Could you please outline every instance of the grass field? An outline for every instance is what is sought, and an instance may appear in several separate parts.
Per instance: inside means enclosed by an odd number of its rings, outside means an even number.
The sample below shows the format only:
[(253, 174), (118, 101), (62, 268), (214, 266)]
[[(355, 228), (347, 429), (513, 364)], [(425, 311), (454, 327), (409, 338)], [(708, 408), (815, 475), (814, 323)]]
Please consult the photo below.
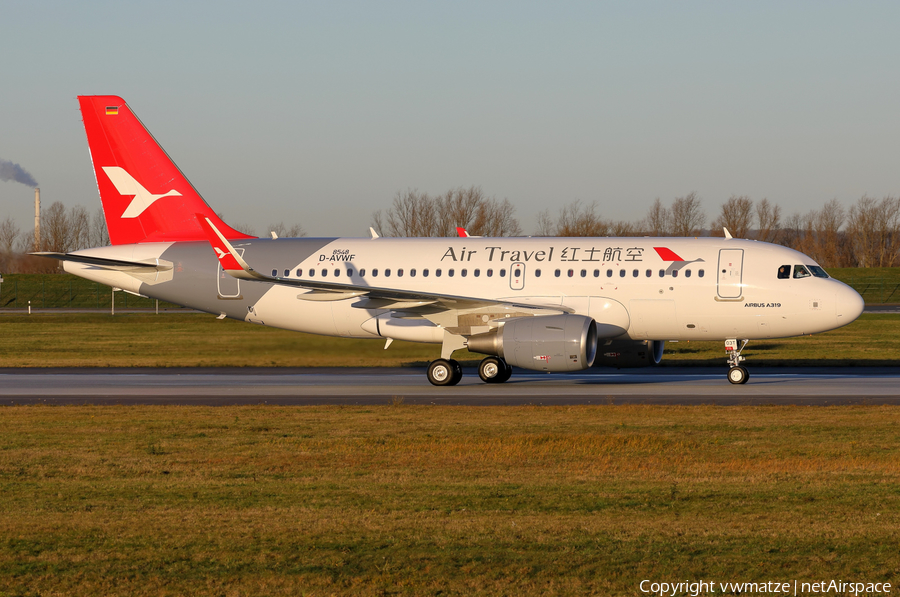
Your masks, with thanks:
[[(68, 314), (12, 315), (0, 316), (0, 367), (75, 367), (272, 366), (306, 367), (329, 366), (398, 366), (427, 363), (439, 356), (439, 346), (396, 342), (383, 351), (383, 341), (331, 338), (274, 329), (230, 320), (218, 320), (208, 314), (119, 314)], [(859, 320), (841, 329), (809, 337), (751, 342), (744, 353), (750, 366), (759, 365), (897, 365), (900, 352), (900, 316), (888, 314), (864, 314)], [(663, 365), (724, 365), (724, 344), (717, 342), (680, 342), (666, 344)], [(459, 350), (454, 357), (462, 361), (478, 361), (482, 356)]]
[(393, 405), (370, 407), (5, 407), (0, 442), (0, 595), (633, 595), (641, 580), (787, 581), (896, 581), (900, 575), (900, 453), (897, 438), (900, 411), (890, 407), (451, 407), (405, 406), (397, 399)]

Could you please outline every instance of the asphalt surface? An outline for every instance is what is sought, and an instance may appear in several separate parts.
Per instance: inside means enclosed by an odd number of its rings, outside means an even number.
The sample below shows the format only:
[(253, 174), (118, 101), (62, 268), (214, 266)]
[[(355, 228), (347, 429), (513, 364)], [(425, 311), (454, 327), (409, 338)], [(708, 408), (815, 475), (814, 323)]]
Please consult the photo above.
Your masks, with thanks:
[(197, 369), (0, 369), (0, 405), (29, 404), (163, 404), (198, 405), (261, 404), (294, 405), (335, 404), (387, 404), (401, 401), (406, 404), (490, 405), (679, 404), (759, 405), (772, 404), (822, 405), (853, 404), (900, 404), (900, 366), (893, 368), (754, 368), (751, 363), (749, 383), (739, 386), (730, 384), (725, 377), (726, 368), (665, 367), (629, 370), (598, 369), (574, 374), (546, 374), (517, 370), (506, 384), (484, 384), (473, 369), (466, 369), (462, 383), (453, 387), (433, 387), (427, 382), (423, 368), (276, 369), (240, 368)]

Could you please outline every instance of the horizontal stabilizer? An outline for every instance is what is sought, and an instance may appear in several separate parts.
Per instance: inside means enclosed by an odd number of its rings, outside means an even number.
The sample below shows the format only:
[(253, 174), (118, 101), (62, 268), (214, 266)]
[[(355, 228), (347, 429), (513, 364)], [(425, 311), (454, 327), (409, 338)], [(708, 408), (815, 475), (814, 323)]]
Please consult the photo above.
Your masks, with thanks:
[(35, 252), (30, 254), (32, 255), (55, 259), (62, 261), (67, 261), (91, 265), (108, 269), (122, 270), (145, 269), (159, 271), (165, 271), (173, 269), (173, 263), (157, 259), (145, 261), (132, 261), (94, 257), (69, 253), (47, 252)]

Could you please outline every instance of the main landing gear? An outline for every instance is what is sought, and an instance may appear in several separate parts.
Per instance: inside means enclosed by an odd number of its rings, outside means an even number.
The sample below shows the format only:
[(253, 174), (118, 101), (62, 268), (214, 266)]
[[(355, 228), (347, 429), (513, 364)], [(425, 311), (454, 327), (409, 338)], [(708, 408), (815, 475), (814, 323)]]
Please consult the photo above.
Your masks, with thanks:
[(431, 362), (427, 370), (427, 376), (430, 383), (436, 386), (452, 386), (458, 384), (462, 377), (462, 369), (459, 363), (455, 360), (442, 358)]
[(746, 368), (740, 365), (745, 359), (741, 354), (742, 350), (746, 347), (748, 341), (747, 339), (740, 341), (736, 339), (730, 339), (725, 341), (725, 346), (729, 368), (727, 375), (729, 382), (733, 384), (745, 384), (749, 378), (749, 374)]
[[(440, 358), (430, 363), (427, 372), (427, 376), (430, 383), (436, 386), (452, 386), (458, 384), (462, 377), (462, 368), (456, 360)], [(512, 368), (502, 358), (491, 356), (482, 360), (478, 367), (479, 376), (485, 383), (501, 383), (507, 381), (512, 373)]]
[(493, 356), (489, 356), (481, 361), (479, 365), (478, 372), (481, 379), (487, 383), (502, 383), (506, 381), (510, 378), (513, 369), (501, 358)]

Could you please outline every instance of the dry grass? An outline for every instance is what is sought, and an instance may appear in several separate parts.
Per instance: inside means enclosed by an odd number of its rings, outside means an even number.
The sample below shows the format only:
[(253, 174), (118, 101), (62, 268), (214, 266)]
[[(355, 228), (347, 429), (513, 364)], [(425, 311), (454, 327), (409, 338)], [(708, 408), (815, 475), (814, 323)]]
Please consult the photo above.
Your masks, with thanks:
[(900, 412), (890, 407), (443, 407), (409, 406), (397, 398), (380, 407), (118, 407), (19, 407), (2, 409), (5, 430), (0, 439), (0, 594), (266, 595), (283, 594), (636, 594), (641, 579), (812, 580), (827, 578), (894, 580), (900, 571), (900, 450), (896, 441)]

